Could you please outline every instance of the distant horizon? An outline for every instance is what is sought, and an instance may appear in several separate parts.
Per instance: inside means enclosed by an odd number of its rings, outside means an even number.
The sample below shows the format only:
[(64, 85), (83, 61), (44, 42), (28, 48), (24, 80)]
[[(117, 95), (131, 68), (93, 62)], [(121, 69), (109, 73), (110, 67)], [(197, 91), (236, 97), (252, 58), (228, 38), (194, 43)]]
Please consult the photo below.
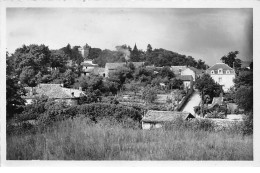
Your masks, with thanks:
[(200, 59), (210, 66), (216, 63), (220, 62), (220, 58), (232, 51), (240, 51), (237, 57), (243, 61), (253, 61), (253, 10), (248, 8), (213, 9), (209, 8), (203, 9), (177, 9), (173, 8), (169, 9), (156, 9), (98, 8), (94, 9), (90, 8), (7, 8), (7, 51), (13, 54), (15, 50), (23, 45), (36, 44), (43, 44), (49, 47), (49, 49), (59, 49), (69, 44), (72, 46), (82, 46), (87, 44), (94, 48), (116, 50), (116, 46), (126, 44), (133, 48), (136, 42), (137, 48), (145, 51), (148, 44), (151, 44), (153, 49), (164, 49), (187, 56), (191, 56), (196, 60)]

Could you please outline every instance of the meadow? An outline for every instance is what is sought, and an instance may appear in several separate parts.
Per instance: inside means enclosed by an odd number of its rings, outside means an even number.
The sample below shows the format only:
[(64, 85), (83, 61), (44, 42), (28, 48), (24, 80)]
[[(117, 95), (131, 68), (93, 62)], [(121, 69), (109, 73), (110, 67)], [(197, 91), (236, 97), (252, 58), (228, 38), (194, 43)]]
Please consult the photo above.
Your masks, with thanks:
[(68, 119), (54, 124), (43, 129), (37, 128), (19, 134), (13, 133), (7, 135), (7, 160), (253, 160), (253, 136), (240, 134), (238, 129), (217, 131), (201, 129), (196, 129), (179, 127), (165, 128), (150, 130), (143, 130), (139, 128), (125, 128), (121, 125), (117, 123), (112, 123), (106, 119), (102, 120), (97, 123), (92, 123), (88, 118), (79, 118)]

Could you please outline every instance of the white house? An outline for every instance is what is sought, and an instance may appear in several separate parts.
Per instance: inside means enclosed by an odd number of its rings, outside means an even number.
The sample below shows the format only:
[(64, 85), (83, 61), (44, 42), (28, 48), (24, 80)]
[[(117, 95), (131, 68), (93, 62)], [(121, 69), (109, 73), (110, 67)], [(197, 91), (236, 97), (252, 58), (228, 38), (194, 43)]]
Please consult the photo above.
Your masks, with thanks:
[(222, 85), (223, 89), (225, 92), (233, 86), (234, 86), (234, 81), (233, 81), (235, 78), (235, 70), (227, 65), (227, 64), (222, 63), (218, 63), (214, 65), (206, 70), (206, 73), (210, 74), (210, 75), (214, 80), (216, 82), (221, 85)]
[(99, 64), (95, 64), (91, 61), (93, 60), (86, 60), (80, 64), (83, 66), (81, 75), (84, 76), (90, 76), (88, 75), (92, 72), (94, 72), (94, 70), (99, 68), (98, 65)]
[(191, 75), (193, 77), (193, 81), (195, 81), (196, 77), (196, 75), (194, 71), (189, 68), (187, 68), (183, 70), (182, 69), (181, 74), (182, 76)]

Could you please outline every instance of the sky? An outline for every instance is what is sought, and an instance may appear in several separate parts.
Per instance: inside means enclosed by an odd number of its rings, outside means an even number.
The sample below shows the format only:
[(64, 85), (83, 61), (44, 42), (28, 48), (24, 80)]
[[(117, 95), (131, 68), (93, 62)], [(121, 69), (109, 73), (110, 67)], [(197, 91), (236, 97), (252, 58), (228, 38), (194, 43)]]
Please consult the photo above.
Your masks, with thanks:
[(197, 60), (201, 59), (210, 65), (220, 62), (220, 58), (232, 51), (240, 51), (238, 58), (244, 61), (253, 61), (253, 10), (248, 8), (240, 8), (232, 9), (224, 8), (212, 9), (208, 8), (200, 9), (157, 8), (150, 9), (148, 8), (7, 8), (7, 23), (6, 27), (7, 39), (7, 51), (11, 53), (23, 45), (36, 44), (44, 44), (51, 49), (58, 49), (64, 47), (69, 43), (72, 46), (82, 46), (86, 44), (96, 48), (115, 50), (116, 46), (125, 44), (130, 45), (133, 49), (135, 42), (138, 49), (146, 50), (147, 45), (151, 44), (153, 48), (162, 48), (188, 56), (191, 56)]

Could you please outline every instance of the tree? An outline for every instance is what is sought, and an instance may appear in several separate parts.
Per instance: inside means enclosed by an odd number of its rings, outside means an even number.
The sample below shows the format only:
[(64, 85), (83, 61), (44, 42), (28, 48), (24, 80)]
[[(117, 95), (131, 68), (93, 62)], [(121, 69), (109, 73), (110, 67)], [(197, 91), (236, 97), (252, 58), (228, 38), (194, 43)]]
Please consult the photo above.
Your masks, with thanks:
[(102, 51), (100, 48), (90, 48), (88, 58), (93, 60), (99, 57), (99, 56)]
[(91, 75), (89, 76), (85, 76), (80, 78), (79, 80), (79, 84), (82, 88), (82, 90), (97, 90), (97, 89), (102, 91), (103, 89), (103, 78), (101, 76)]
[(242, 86), (236, 91), (235, 96), (235, 101), (238, 105), (239, 107), (243, 109), (247, 112), (253, 111), (253, 86)]
[(234, 79), (235, 87), (236, 88), (240, 88), (242, 86), (253, 86), (253, 72), (251, 71), (240, 71), (238, 76)]
[(63, 79), (62, 77), (63, 81), (64, 87), (69, 87), (74, 84), (75, 80), (75, 75), (71, 69), (70, 69), (66, 70), (66, 71), (63, 75)]
[(235, 51), (233, 52), (229, 52), (228, 55), (224, 55), (220, 60), (224, 63), (231, 67), (234, 67), (236, 71), (240, 69), (241, 67), (241, 60), (237, 58), (236, 58), (239, 53), (239, 51)]
[(21, 96), (25, 95), (25, 90), (22, 85), (18, 84), (18, 80), (17, 78), (13, 78), (7, 75), (6, 76), (6, 113), (7, 119), (12, 118), (14, 114), (22, 112), (23, 108), (24, 104), (25, 106), (25, 101)]
[(150, 54), (152, 51), (152, 47), (149, 43), (147, 46), (146, 54)]
[(132, 69), (131, 71), (129, 68), (125, 67), (119, 67), (116, 71), (110, 74), (111, 78), (115, 78), (119, 79), (120, 83), (120, 87), (125, 83), (126, 79), (132, 79), (133, 77)]
[(173, 78), (175, 76), (173, 72), (170, 68), (171, 67), (164, 66), (164, 67), (160, 69), (158, 75), (159, 75), (163, 78), (165, 78), (165, 77), (169, 79)]
[(33, 44), (28, 46), (24, 45), (20, 48), (16, 49), (15, 54), (14, 52), (13, 57), (15, 62), (15, 66), (16, 72), (20, 75), (25, 67), (30, 67), (34, 70), (36, 74), (40, 71), (43, 73), (45, 73), (47, 72), (47, 68), (50, 61), (50, 57), (51, 53), (48, 47), (44, 45), (37, 45)]
[(209, 74), (204, 74), (202, 77), (197, 79), (195, 83), (195, 87), (199, 90), (202, 100), (202, 106), (201, 111), (202, 109), (202, 114), (204, 117), (204, 102), (207, 101), (203, 99), (205, 99), (205, 95), (209, 95), (210, 99), (212, 99), (214, 97), (219, 96), (221, 92), (223, 92), (221, 85), (220, 85), (213, 80)]
[(30, 66), (26, 66), (22, 69), (22, 73), (20, 75), (20, 79), (21, 83), (26, 85), (30, 87), (33, 87), (37, 85), (36, 73), (34, 69), (32, 69), (34, 68)]
[(51, 51), (50, 62), (50, 67), (55, 68), (57, 68), (64, 69), (66, 65), (69, 58), (67, 54), (63, 53), (65, 52), (61, 50), (53, 50)]
[(169, 85), (170, 89), (179, 89), (183, 88), (183, 84), (182, 80), (174, 78), (170, 80)]
[(204, 70), (208, 68), (208, 67), (205, 63), (205, 62), (200, 59), (199, 59), (197, 63), (197, 64), (196, 68), (199, 69), (204, 69)]
[(145, 100), (146, 103), (152, 103), (156, 100), (157, 96), (157, 92), (155, 88), (148, 85), (142, 90), (142, 94), (141, 97), (144, 101)]
[(130, 60), (133, 62), (139, 62), (140, 60), (140, 54), (138, 49), (137, 48), (136, 43), (135, 45), (132, 52), (131, 51)]

